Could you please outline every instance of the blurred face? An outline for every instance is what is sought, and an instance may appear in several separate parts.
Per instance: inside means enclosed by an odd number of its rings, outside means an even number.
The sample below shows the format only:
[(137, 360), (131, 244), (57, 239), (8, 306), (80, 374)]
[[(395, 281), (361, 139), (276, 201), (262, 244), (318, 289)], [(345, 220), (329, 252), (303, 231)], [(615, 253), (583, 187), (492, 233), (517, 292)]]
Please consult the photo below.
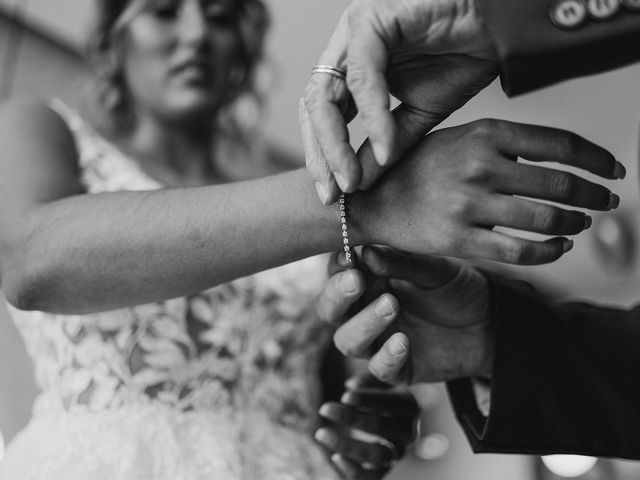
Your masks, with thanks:
[(220, 107), (232, 85), (230, 81), (234, 65), (238, 63), (240, 40), (236, 27), (234, 0), (143, 0), (146, 6), (130, 21), (125, 31), (124, 75), (134, 108), (138, 115), (153, 115), (172, 123), (210, 120)]

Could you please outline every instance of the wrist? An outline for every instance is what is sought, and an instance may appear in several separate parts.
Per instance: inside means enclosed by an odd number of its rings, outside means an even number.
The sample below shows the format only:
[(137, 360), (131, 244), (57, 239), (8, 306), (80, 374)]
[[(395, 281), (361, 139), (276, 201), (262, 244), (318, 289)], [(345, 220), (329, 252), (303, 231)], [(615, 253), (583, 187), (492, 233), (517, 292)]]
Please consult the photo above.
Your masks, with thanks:
[(351, 194), (346, 194), (347, 214), (347, 221), (351, 246), (379, 244), (387, 244), (382, 230), (379, 225), (381, 212), (377, 207), (376, 196), (372, 190), (366, 191), (357, 191)]

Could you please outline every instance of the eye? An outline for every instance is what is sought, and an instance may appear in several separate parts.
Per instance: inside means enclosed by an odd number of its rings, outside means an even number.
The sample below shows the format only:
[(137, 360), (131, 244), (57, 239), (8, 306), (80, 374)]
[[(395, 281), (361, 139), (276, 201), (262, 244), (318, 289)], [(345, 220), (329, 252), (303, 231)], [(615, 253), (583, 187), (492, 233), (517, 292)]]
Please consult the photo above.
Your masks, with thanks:
[(152, 4), (149, 10), (156, 18), (163, 20), (168, 20), (173, 19), (177, 17), (180, 6), (179, 2), (174, 0), (158, 0)]
[(215, 1), (204, 1), (202, 5), (203, 11), (206, 18), (209, 22), (219, 25), (230, 25), (234, 23), (236, 18), (237, 9), (232, 6), (231, 2), (223, 1)]

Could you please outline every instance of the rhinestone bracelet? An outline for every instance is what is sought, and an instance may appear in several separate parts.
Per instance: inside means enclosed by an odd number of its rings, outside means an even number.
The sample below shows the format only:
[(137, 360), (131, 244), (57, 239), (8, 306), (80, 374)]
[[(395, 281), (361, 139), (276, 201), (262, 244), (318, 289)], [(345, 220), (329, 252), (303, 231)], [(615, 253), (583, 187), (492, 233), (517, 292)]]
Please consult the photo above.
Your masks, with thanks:
[(349, 243), (347, 224), (346, 215), (346, 200), (345, 193), (341, 193), (339, 199), (340, 218), (344, 248), (346, 263), (351, 265), (352, 259), (352, 254)]

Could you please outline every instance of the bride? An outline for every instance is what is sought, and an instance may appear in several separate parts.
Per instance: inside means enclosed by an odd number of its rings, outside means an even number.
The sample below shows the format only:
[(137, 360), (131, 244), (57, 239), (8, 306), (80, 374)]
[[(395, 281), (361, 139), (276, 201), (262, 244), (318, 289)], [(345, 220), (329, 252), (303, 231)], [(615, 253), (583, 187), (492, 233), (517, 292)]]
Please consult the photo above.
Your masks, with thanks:
[[(335, 479), (331, 461), (313, 438), (321, 392), (319, 369), (329, 335), (309, 307), (325, 280), (325, 260), (317, 255), (344, 247), (338, 208), (321, 206), (305, 169), (286, 171), (281, 160), (260, 153), (233, 119), (234, 103), (249, 92), (267, 21), (260, 0), (102, 0), (91, 55), (97, 68), (96, 104), (105, 115), (90, 122), (59, 102), (13, 101), (0, 109), (0, 273), (10, 310), (34, 363), (40, 392), (30, 424), (14, 439), (0, 465), (0, 479), (197, 479)], [(440, 253), (453, 253), (456, 239), (446, 237), (448, 205), (422, 194), (444, 154), (402, 162), (402, 175), (390, 175), (359, 201), (356, 195), (346, 209), (351, 244), (381, 243), (418, 252), (429, 251), (437, 238)], [(333, 433), (321, 435), (339, 470), (345, 459), (383, 472), (394, 451), (409, 443), (413, 416), (400, 409), (367, 407), (365, 394), (361, 406), (370, 427), (377, 416), (396, 418), (388, 429), (370, 429), (381, 441), (366, 444), (345, 436), (350, 424), (330, 424)], [(466, 191), (468, 179), (454, 176), (449, 192)], [(474, 138), (467, 129), (455, 130), (462, 145)], [(445, 222), (442, 231), (425, 228), (435, 217)], [(377, 215), (375, 198), (384, 199), (384, 215)], [(558, 234), (582, 230), (571, 221)], [(504, 220), (488, 215), (486, 224), (503, 225)], [(472, 226), (453, 218), (459, 231)], [(389, 397), (406, 406), (406, 396)]]

